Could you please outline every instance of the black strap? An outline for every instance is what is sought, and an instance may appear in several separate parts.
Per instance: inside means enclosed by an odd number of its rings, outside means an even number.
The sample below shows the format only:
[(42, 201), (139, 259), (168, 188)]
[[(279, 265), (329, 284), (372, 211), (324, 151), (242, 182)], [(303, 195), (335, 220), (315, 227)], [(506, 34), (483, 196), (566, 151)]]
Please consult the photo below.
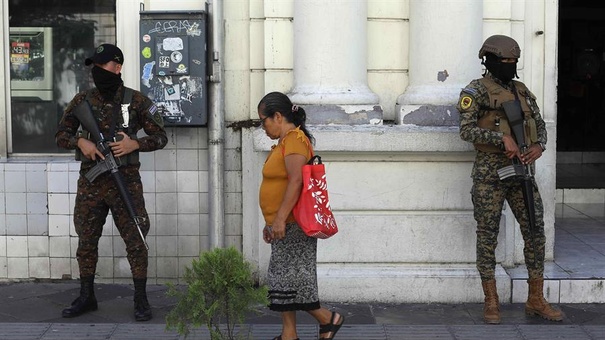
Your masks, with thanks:
[[(110, 124), (110, 129), (109, 134), (110, 138), (114, 139), (115, 137), (115, 131), (121, 112), (121, 106), (114, 101), (112, 101), (113, 108), (112, 117)], [(123, 88), (122, 86), (121, 96), (122, 94), (122, 99), (124, 98), (125, 90), (124, 86)], [(120, 103), (122, 102), (121, 100)]]
[(518, 112), (520, 113), (519, 117), (514, 117), (517, 119), (514, 119), (508, 115), (508, 111), (507, 113), (505, 109), (510, 126), (513, 131), (513, 137), (520, 147), (526, 146), (527, 141), (525, 141), (525, 131), (524, 129), (525, 115), (523, 111), (514, 81), (513, 80), (512, 85), (513, 93), (515, 97), (514, 105), (517, 106)]
[[(520, 101), (516, 87), (514, 81), (512, 81), (512, 85), (513, 93), (515, 97), (515, 101), (516, 103), (519, 107), (520, 112), (522, 112), (522, 119), (524, 122), (525, 118), (525, 114), (523, 112), (522, 105), (521, 107)], [(511, 124), (512, 126), (512, 121)]]
[(124, 93), (122, 101), (122, 104), (130, 104), (132, 100), (133, 94), (133, 89), (126, 87), (124, 89)]

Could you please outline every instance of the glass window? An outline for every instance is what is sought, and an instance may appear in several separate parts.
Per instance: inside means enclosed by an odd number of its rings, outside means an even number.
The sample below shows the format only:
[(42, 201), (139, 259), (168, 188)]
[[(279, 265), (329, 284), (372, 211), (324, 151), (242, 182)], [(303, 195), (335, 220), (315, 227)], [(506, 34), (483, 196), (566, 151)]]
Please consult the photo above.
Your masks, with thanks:
[(91, 87), (90, 70), (84, 64), (84, 59), (90, 55), (99, 43), (115, 43), (115, 0), (9, 0), (10, 31), (9, 50), (11, 89), (11, 111), (7, 118), (10, 123), (9, 152), (15, 154), (53, 154), (70, 152), (57, 147), (54, 138), (57, 126), (67, 105), (76, 94)]

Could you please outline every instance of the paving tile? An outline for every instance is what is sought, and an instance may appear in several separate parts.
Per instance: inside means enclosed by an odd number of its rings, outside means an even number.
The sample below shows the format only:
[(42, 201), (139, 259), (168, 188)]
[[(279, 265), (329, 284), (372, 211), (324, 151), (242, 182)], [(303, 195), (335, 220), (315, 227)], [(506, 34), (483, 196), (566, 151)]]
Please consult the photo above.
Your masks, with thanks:
[(55, 340), (78, 339), (87, 339), (96, 340), (109, 339), (118, 325), (112, 324), (89, 324), (85, 325), (79, 324), (64, 324), (59, 323), (55, 324), (52, 324), (40, 339), (46, 340), (57, 339)]
[[(345, 324), (341, 328), (338, 333), (337, 337), (341, 339), (359, 340), (368, 339), (379, 340), (383, 340), (387, 339), (386, 337), (384, 325), (379, 324), (371, 325), (350, 325)], [(301, 333), (301, 338), (303, 337)]]
[[(478, 320), (469, 312), (469, 308), (476, 306), (480, 310), (483, 305), (475, 304), (447, 304), (431, 303), (429, 304), (415, 303), (413, 304), (404, 304), (399, 306), (393, 305), (377, 305), (372, 308), (372, 312), (375, 317), (375, 323), (384, 324), (423, 324), (427, 325), (440, 324), (474, 324)], [(355, 323), (354, 320), (349, 321), (347, 318), (348, 323)]]
[(561, 339), (578, 340), (590, 340), (591, 336), (581, 327), (576, 325), (547, 325), (537, 326), (519, 325), (518, 327), (523, 337), (522, 339), (543, 340)]
[(451, 329), (456, 339), (475, 340), (482, 340), (486, 339), (495, 340), (503, 340), (524, 339), (516, 325), (498, 325), (496, 329), (494, 329), (494, 325), (475, 325), (473, 326), (452, 326)]
[[(574, 324), (586, 326), (595, 325), (603, 325), (605, 328), (605, 316), (602, 312), (602, 304), (594, 303), (592, 304), (563, 304), (558, 306), (565, 315), (565, 319)], [(605, 331), (603, 334), (605, 335)]]
[(592, 339), (597, 340), (605, 340), (605, 326), (584, 326), (584, 328), (592, 337)]
[[(276, 324), (274, 325), (251, 325), (251, 339), (272, 339), (277, 336), (281, 333), (281, 325)], [(297, 331), (300, 339), (316, 339), (317, 337), (318, 328), (313, 325), (297, 325)]]
[[(1, 308), (6, 311), (10, 311), (10, 313), (4, 313), (0, 314), (0, 320), (4, 321), (6, 314), (10, 316), (7, 321), (14, 319), (18, 322), (47, 322), (59, 316), (63, 306), (47, 301), (40, 297), (34, 296), (26, 300), (26, 304), (23, 300), (5, 302)], [(35, 308), (35, 312), (31, 311), (33, 306)]]
[(388, 339), (424, 340), (429, 339), (455, 339), (455, 338), (448, 326), (442, 325), (389, 325), (385, 325), (385, 331)]
[(51, 324), (41, 323), (11, 323), (9, 324), (2, 324), (0, 328), (0, 339), (11, 339), (18, 340), (23, 339), (27, 340), (32, 339), (37, 339), (41, 338), (44, 333), (48, 330)]
[(58, 293), (63, 294), (64, 290), (79, 287), (73, 284), (49, 283), (22, 282), (18, 284), (4, 283), (0, 283), (0, 290), (3, 294), (0, 294), (0, 304), (9, 301), (16, 301), (29, 298), (33, 296), (49, 296)]
[(570, 203), (565, 205), (567, 205), (571, 208), (576, 210), (587, 216), (592, 217), (605, 217), (605, 205), (601, 203)]

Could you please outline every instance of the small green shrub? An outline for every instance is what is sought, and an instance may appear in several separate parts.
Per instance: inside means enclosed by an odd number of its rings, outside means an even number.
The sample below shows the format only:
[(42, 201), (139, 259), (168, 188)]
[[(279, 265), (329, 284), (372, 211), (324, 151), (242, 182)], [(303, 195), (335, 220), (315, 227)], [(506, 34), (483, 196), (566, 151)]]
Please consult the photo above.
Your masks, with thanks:
[(180, 335), (188, 336), (192, 327), (199, 327), (204, 325), (209, 329), (212, 340), (235, 339), (243, 338), (234, 332), (235, 325), (243, 323), (246, 314), (260, 304), (264, 305), (268, 303), (266, 286), (256, 287), (253, 276), (251, 266), (234, 247), (228, 248), (218, 248), (200, 254), (199, 260), (193, 260), (191, 268), (187, 266), (184, 277), (184, 282), (188, 285), (186, 291), (180, 291), (174, 284), (168, 284), (167, 296), (177, 297), (177, 305), (166, 315), (166, 329), (176, 329)]

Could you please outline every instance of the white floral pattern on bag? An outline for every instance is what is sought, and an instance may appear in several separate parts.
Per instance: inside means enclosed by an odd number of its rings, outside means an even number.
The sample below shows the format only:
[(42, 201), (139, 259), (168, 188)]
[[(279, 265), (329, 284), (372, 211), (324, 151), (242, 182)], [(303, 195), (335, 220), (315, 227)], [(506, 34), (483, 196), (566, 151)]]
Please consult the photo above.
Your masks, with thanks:
[(327, 228), (332, 229), (337, 228), (335, 220), (333, 214), (330, 213), (331, 209), (329, 201), (327, 194), (327, 186), (326, 175), (324, 174), (320, 179), (310, 178), (309, 184), (307, 190), (310, 191), (312, 196), (315, 200), (314, 209), (316, 210), (314, 214), (316, 222), (327, 227)]

